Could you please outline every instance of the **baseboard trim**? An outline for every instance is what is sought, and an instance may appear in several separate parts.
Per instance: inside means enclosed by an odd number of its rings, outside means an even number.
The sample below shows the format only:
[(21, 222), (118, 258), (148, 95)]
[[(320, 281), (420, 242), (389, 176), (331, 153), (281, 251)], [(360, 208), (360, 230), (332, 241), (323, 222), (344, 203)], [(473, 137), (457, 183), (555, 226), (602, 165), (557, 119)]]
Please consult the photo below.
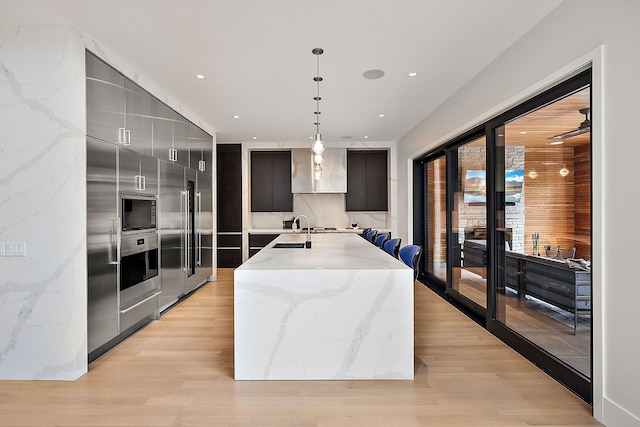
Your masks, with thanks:
[(613, 427), (619, 426), (632, 427), (640, 427), (640, 419), (610, 400), (605, 397), (603, 400), (604, 404), (603, 411), (603, 420), (599, 420), (605, 424), (605, 425)]

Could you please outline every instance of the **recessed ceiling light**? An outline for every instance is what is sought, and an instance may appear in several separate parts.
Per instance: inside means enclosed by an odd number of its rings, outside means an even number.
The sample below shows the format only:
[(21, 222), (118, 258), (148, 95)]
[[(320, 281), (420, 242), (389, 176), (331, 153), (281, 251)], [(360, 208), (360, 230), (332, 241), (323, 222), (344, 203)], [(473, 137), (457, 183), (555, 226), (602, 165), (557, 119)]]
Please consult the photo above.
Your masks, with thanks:
[(234, 119), (238, 119), (241, 117), (238, 115), (234, 115), (233, 117)]
[(384, 114), (380, 114), (379, 113), (378, 117), (382, 118), (386, 116)]
[(418, 74), (415, 72), (411, 72), (407, 75), (409, 75), (409, 77), (414, 77)]
[(257, 137), (255, 136), (252, 137), (253, 140), (257, 140)]
[(555, 141), (550, 143), (550, 145), (560, 145), (564, 143), (565, 142), (561, 140), (559, 141)]
[(523, 134), (527, 134), (527, 131), (521, 131), (520, 134), (522, 135)]
[(368, 139), (369, 138), (366, 134), (364, 137), (364, 139)]
[(206, 77), (202, 74), (196, 74), (196, 78), (200, 79), (204, 79)]
[(376, 69), (373, 69), (366, 71), (363, 73), (363, 77), (367, 79), (378, 79), (384, 76), (385, 72), (382, 70)]

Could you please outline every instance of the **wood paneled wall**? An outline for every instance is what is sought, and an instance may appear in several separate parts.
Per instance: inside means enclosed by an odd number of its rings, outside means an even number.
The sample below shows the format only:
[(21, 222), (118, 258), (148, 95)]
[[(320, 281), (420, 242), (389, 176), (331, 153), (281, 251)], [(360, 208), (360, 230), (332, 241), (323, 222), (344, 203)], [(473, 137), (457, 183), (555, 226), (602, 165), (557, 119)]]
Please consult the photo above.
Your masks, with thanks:
[[(585, 149), (556, 147), (527, 149), (525, 157), (525, 181), (524, 185), (525, 203), (525, 253), (532, 253), (532, 233), (540, 233), (539, 253), (544, 256), (544, 246), (549, 244), (553, 250), (559, 246), (566, 250), (576, 246), (576, 257), (590, 259), (590, 150), (587, 145)], [(565, 166), (569, 171), (568, 175), (563, 177), (559, 172)]]
[(591, 260), (591, 154), (590, 145), (585, 145), (576, 147), (574, 153), (574, 165), (575, 169), (574, 182), (575, 232), (575, 237), (576, 257)]

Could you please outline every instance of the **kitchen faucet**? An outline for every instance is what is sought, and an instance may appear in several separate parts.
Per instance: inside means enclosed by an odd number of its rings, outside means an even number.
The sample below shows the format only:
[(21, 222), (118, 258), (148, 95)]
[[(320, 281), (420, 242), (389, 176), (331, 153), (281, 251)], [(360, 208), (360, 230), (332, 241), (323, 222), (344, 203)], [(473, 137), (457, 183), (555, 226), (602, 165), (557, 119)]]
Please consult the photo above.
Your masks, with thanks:
[(310, 230), (311, 232), (310, 222), (309, 218), (305, 215), (301, 214), (301, 215), (296, 216), (294, 220), (293, 221), (294, 227), (298, 222), (299, 217), (304, 217), (307, 221), (307, 236), (305, 246), (307, 248), (311, 248), (311, 243)]

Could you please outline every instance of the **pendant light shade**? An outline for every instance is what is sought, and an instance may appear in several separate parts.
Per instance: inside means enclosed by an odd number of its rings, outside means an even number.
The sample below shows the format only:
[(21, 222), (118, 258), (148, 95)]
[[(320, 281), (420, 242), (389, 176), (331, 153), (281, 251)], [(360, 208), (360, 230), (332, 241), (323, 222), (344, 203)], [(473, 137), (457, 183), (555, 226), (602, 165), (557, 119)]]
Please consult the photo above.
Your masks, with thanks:
[(314, 142), (312, 146), (313, 153), (317, 154), (321, 154), (325, 151), (325, 146), (322, 140), (321, 139), (321, 135), (316, 133), (316, 137)]

